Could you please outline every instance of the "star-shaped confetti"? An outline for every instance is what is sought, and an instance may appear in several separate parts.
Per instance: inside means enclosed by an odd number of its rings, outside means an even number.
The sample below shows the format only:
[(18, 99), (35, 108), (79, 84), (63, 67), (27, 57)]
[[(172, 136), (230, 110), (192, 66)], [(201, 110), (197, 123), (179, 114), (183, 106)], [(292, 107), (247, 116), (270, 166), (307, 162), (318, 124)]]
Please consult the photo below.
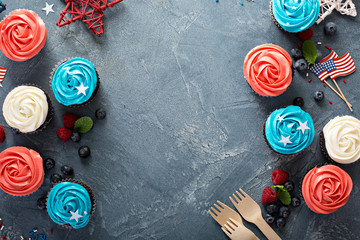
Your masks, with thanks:
[(46, 7), (42, 8), (43, 11), (46, 11), (46, 15), (47, 15), (51, 12), (55, 12), (54, 11), (52, 8), (53, 8), (54, 4), (49, 5), (46, 1)]
[(77, 87), (74, 88), (78, 89), (78, 91), (77, 95), (81, 94), (81, 93), (85, 95), (86, 97), (86, 89), (90, 88), (89, 87), (85, 87), (82, 82), (81, 85)]
[(70, 24), (75, 21), (80, 20), (84, 22), (93, 33), (100, 37), (104, 31), (104, 26), (102, 18), (104, 14), (103, 15), (103, 11), (108, 7), (112, 7), (116, 4), (121, 2), (124, 0), (67, 0), (66, 2), (67, 4), (64, 10), (61, 12), (60, 17), (56, 25), (60, 27)]
[(309, 121), (307, 121), (303, 123), (299, 121), (300, 126), (295, 130), (301, 130), (303, 135), (306, 129), (311, 129), (307, 126), (307, 122)]
[(289, 139), (290, 137), (291, 136), (285, 137), (281, 135), (281, 139), (282, 138), (279, 142), (280, 142), (284, 144), (284, 148), (287, 144), (292, 143)]
[(281, 116), (279, 116), (277, 120), (281, 122), (282, 121), (285, 119)]
[(70, 211), (71, 216), (70, 220), (74, 219), (77, 223), (78, 221), (78, 219), (82, 217), (84, 217), (77, 212), (80, 210), (76, 210), (75, 212)]

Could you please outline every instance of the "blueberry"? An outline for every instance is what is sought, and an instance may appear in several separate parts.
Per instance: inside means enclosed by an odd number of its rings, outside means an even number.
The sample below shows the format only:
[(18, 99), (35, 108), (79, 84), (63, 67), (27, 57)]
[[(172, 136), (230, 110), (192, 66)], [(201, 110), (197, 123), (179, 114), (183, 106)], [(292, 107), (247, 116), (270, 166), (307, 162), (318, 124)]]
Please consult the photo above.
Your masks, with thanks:
[(85, 158), (89, 156), (91, 152), (89, 147), (87, 146), (81, 146), (78, 151), (79, 156), (83, 158)]
[(60, 174), (55, 173), (51, 175), (50, 180), (52, 184), (55, 184), (60, 182), (63, 178)]
[(317, 48), (317, 57), (315, 61), (318, 62), (323, 58), (323, 55), (321, 51)]
[(81, 140), (81, 136), (80, 133), (79, 133), (75, 131), (72, 133), (71, 140), (74, 142), (79, 142)]
[(270, 204), (266, 206), (266, 210), (269, 214), (273, 214), (278, 212), (279, 208), (276, 204)]
[(37, 201), (37, 205), (39, 209), (44, 210), (46, 207), (46, 197), (41, 197), (43, 198), (39, 198)]
[(279, 216), (283, 218), (287, 218), (290, 214), (289, 208), (285, 206), (281, 206), (283, 207), (280, 207), (279, 212)]
[(101, 120), (105, 118), (106, 116), (106, 111), (104, 109), (100, 108), (98, 110), (97, 108), (95, 115), (97, 119)]
[(304, 106), (304, 102), (303, 98), (299, 97), (296, 97), (293, 101), (293, 105), (297, 106), (302, 107)]
[(295, 68), (299, 71), (301, 72), (305, 71), (308, 67), (308, 64), (306, 60), (302, 58), (297, 60), (296, 60), (295, 64)]
[(336, 24), (333, 22), (329, 22), (325, 24), (324, 29), (325, 34), (331, 36), (335, 34), (337, 29)]
[(280, 219), (279, 217), (276, 221), (276, 224), (278, 228), (283, 228), (285, 226), (286, 222), (286, 220), (285, 219), (280, 217)]
[(303, 57), (302, 51), (298, 48), (295, 48), (291, 50), (291, 55), (295, 60), (299, 59)]
[(295, 207), (296, 207), (300, 206), (301, 202), (299, 198), (295, 197), (293, 197), (291, 201), (292, 206)]
[(289, 192), (292, 192), (294, 189), (294, 183), (293, 182), (289, 180), (290, 181), (286, 181), (284, 184), (285, 189)]
[(46, 171), (47, 170), (49, 170), (55, 167), (55, 160), (51, 158), (46, 158), (44, 163)]
[(73, 175), (74, 171), (73, 168), (67, 165), (63, 165), (61, 168), (61, 171), (64, 175), (69, 176)]
[(275, 217), (269, 214), (268, 213), (265, 217), (266, 222), (270, 224), (274, 222), (275, 221)]
[(314, 93), (314, 97), (315, 101), (319, 102), (323, 100), (324, 98), (324, 92), (322, 91), (317, 91)]

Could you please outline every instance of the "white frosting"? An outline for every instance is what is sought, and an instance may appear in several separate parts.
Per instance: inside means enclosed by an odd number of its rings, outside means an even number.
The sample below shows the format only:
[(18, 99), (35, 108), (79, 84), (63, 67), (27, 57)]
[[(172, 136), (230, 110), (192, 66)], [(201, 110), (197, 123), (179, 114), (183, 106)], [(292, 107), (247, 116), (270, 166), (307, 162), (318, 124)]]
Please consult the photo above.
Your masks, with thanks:
[(323, 129), (325, 140), (326, 149), (330, 157), (336, 162), (344, 164), (348, 164), (357, 161), (360, 157), (360, 120), (357, 119), (351, 116), (344, 116), (340, 117), (338, 116), (328, 122)]
[(19, 130), (24, 133), (32, 132), (36, 130), (45, 122), (48, 112), (48, 105), (47, 98), (44, 92), (40, 89), (36, 87), (30, 86), (20, 86), (15, 88), (7, 95), (3, 104), (3, 115), (8, 125)]

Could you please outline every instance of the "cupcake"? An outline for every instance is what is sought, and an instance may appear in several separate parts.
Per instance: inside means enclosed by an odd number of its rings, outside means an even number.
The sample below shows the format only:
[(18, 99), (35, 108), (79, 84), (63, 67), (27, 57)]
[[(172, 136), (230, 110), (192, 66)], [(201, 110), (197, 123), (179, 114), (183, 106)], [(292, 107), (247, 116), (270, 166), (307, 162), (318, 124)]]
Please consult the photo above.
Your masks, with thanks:
[(243, 69), (245, 77), (247, 82), (256, 93), (262, 96), (269, 97), (278, 96), (287, 90), (292, 81), (292, 60), (289, 54), (281, 47), (273, 44), (263, 44), (252, 49), (245, 58)]
[(68, 106), (80, 106), (84, 105), (92, 100), (95, 96), (98, 90), (100, 82), (99, 77), (95, 68), (93, 64), (89, 61), (85, 59), (81, 58), (73, 58), (66, 61), (55, 67), (54, 71), (51, 75), (51, 86), (55, 96), (56, 100), (63, 105)]
[(41, 89), (35, 86), (23, 85), (15, 88), (7, 95), (3, 104), (3, 115), (8, 125), (13, 128), (16, 129), (22, 133), (34, 133), (44, 128), (50, 121), (52, 117), (52, 110), (50, 100), (46, 93)]
[(289, 107), (283, 108), (278, 109), (271, 113), (267, 119), (264, 125), (264, 136), (267, 143), (270, 148), (277, 153), (286, 155), (290, 155), (295, 154), (300, 152), (310, 145), (314, 138), (315, 131), (312, 119), (310, 115), (297, 106), (290, 105)]
[(95, 208), (95, 199), (91, 189), (85, 184), (79, 181), (75, 180), (68, 179), (64, 181), (57, 184), (52, 188), (48, 194), (47, 201), (47, 211), (51, 219), (56, 223), (65, 227), (71, 228), (78, 229), (82, 228), (88, 225), (90, 217), (93, 213)]
[(348, 200), (353, 187), (353, 183), (351, 178), (345, 171), (338, 167), (334, 165), (325, 165), (320, 167), (316, 167), (309, 171), (305, 176), (302, 183), (302, 194), (305, 201), (307, 205), (313, 212), (321, 214), (329, 214), (336, 211), (341, 207), (345, 205)]
[(39, 53), (44, 46), (47, 38), (47, 31), (45, 25), (43, 21), (34, 11), (21, 9), (12, 11), (7, 17), (0, 22), (0, 49), (4, 55), (12, 60), (17, 61), (25, 61), (32, 58)]
[(14, 196), (23, 196), (28, 195), (36, 191), (42, 184), (44, 179), (44, 175), (43, 160), (40, 155), (40, 154), (33, 150), (22, 147), (10, 147), (0, 153), (0, 188), (5, 192)]
[(320, 143), (323, 154), (330, 160), (343, 164), (348, 164), (352, 163), (356, 161), (360, 158), (360, 120), (354, 117), (350, 116), (337, 116), (328, 122), (323, 129), (320, 135)]
[(273, 0), (270, 3), (270, 9), (271, 15), (276, 25), (281, 29), (287, 32), (293, 33), (297, 33), (305, 30), (311, 27), (315, 23), (319, 16), (320, 10), (320, 0)]

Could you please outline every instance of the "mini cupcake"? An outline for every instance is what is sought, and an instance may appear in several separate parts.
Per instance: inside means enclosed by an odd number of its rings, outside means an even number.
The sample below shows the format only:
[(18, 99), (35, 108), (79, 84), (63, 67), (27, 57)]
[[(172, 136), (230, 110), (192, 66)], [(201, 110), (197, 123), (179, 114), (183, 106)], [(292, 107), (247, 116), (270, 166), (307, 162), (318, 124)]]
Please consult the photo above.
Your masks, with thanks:
[(85, 59), (81, 58), (73, 58), (66, 61), (55, 67), (54, 71), (51, 75), (51, 83), (52, 89), (56, 98), (58, 102), (66, 106), (80, 106), (84, 105), (92, 100), (95, 96), (98, 90), (100, 82), (99, 77), (95, 68), (93, 64), (89, 61)]
[(41, 89), (35, 86), (23, 85), (15, 88), (7, 95), (3, 104), (3, 115), (8, 125), (13, 128), (23, 133), (34, 133), (39, 131), (43, 129), (50, 121), (52, 117), (52, 112), (51, 103), (49, 98), (45, 92)]
[(5, 192), (14, 196), (23, 196), (28, 195), (36, 191), (42, 184), (44, 179), (44, 175), (43, 160), (40, 155), (40, 154), (33, 150), (22, 147), (11, 147), (0, 153), (0, 188)]
[(283, 108), (278, 109), (271, 113), (267, 119), (264, 125), (264, 136), (267, 143), (270, 148), (277, 153), (286, 155), (290, 155), (295, 154), (300, 152), (310, 145), (314, 138), (315, 131), (312, 119), (310, 115), (297, 106), (290, 105), (289, 107)]
[(360, 121), (354, 117), (350, 116), (337, 116), (328, 122), (323, 129), (320, 135), (320, 143), (322, 151), (325, 156), (328, 160), (332, 160), (339, 163), (344, 164), (349, 164), (354, 162), (360, 159)]
[(263, 44), (252, 49), (245, 58), (243, 69), (246, 80), (253, 90), (258, 94), (265, 97), (271, 97), (278, 96), (287, 90), (292, 81), (292, 60), (289, 54), (281, 47), (273, 44)]
[(12, 11), (7, 17), (0, 22), (0, 49), (4, 55), (12, 60), (17, 61), (25, 61), (32, 58), (39, 53), (44, 46), (46, 42), (47, 36), (47, 31), (45, 25), (43, 21), (34, 11), (21, 9)]
[(281, 29), (287, 32), (293, 33), (297, 33), (305, 30), (311, 27), (315, 23), (319, 16), (320, 10), (320, 0), (273, 0), (270, 3), (270, 9), (271, 15), (276, 25)]
[(52, 188), (48, 194), (47, 201), (47, 211), (51, 219), (56, 223), (65, 227), (70, 228), (79, 229), (84, 227), (88, 225), (90, 217), (93, 213), (95, 209), (95, 198), (91, 189), (85, 184), (76, 180), (68, 179), (64, 181), (57, 184)]
[(305, 201), (307, 205), (313, 212), (321, 214), (329, 214), (336, 211), (341, 207), (345, 205), (348, 200), (353, 187), (353, 183), (351, 178), (345, 171), (338, 167), (334, 165), (325, 165), (320, 167), (316, 167), (309, 171), (305, 176), (302, 183), (302, 194)]

